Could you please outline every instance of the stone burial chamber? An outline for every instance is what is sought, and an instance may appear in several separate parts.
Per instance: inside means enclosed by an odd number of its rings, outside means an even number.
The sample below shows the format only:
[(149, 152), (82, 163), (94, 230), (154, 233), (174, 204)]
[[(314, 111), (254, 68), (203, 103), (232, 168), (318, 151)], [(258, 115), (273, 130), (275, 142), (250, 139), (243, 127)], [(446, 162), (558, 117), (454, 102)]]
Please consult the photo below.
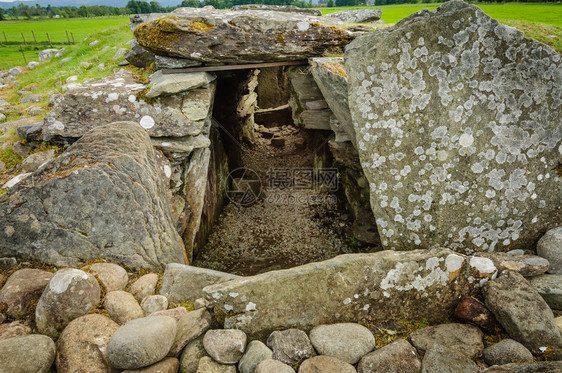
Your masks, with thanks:
[[(264, 5), (246, 5), (227, 10), (181, 8), (169, 14), (134, 15), (130, 23), (136, 39), (126, 59), (136, 68), (125, 67), (100, 80), (66, 86), (50, 100), (52, 109), (41, 124), (18, 129), (30, 141), (44, 141), (63, 146), (65, 151), (33, 172), (19, 175), (0, 198), (0, 371), (48, 372), (220, 372), (265, 373), (356, 372), (562, 372), (562, 290), (562, 200), (562, 66), (560, 54), (487, 16), (477, 7), (453, 0), (434, 10), (422, 10), (389, 27), (377, 28), (345, 24), (352, 21), (376, 22), (381, 18), (378, 9), (322, 16), (314, 11)], [(288, 261), (294, 252), (254, 258), (252, 249), (236, 257), (215, 242), (246, 245), (236, 234), (252, 225), (260, 225), (263, 245), (290, 246), (268, 231), (273, 222), (260, 219), (272, 211), (258, 208), (270, 191), (248, 205), (237, 205), (229, 193), (242, 184), (236, 170), (251, 168), (262, 178), (270, 165), (296, 167), (304, 163), (316, 172), (328, 166), (337, 169), (338, 205), (328, 214), (355, 244), (324, 252), (323, 260)], [(286, 213), (287, 242), (297, 242), (307, 221), (295, 218), (300, 205), (274, 208)], [(342, 242), (319, 230), (311, 241), (325, 245)], [(201, 259), (215, 250), (222, 268)], [(238, 232), (218, 230), (228, 217)], [(237, 270), (236, 261), (253, 265), (252, 271)], [(35, 261), (54, 266), (37, 269)]]

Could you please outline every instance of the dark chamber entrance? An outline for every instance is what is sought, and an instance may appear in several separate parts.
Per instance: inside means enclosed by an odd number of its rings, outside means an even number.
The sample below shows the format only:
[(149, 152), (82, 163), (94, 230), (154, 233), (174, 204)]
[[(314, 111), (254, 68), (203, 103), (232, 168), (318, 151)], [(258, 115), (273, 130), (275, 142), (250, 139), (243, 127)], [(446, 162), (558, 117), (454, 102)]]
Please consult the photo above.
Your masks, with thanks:
[(327, 259), (343, 253), (357, 252), (362, 249), (348, 233), (353, 219), (345, 208), (345, 198), (339, 184), (339, 176), (330, 153), (328, 142), (334, 136), (331, 131), (305, 129), (294, 124), (290, 107), (291, 86), (283, 67), (258, 70), (219, 73), (214, 112), (214, 128), (218, 131), (228, 157), (229, 171), (225, 203), (225, 207), (211, 230), (206, 244), (196, 252), (194, 265), (242, 275), (250, 275)]

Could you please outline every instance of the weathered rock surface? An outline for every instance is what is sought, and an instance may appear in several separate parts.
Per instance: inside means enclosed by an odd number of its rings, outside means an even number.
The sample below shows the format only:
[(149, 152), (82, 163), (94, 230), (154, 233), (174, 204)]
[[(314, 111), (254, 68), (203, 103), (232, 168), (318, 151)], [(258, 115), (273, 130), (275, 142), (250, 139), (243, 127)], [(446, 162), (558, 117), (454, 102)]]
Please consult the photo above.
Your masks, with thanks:
[(255, 4), (249, 4), (245, 5), (237, 5), (230, 8), (234, 11), (255, 10), (262, 10), (283, 12), (294, 13), (299, 13), (317, 16), (321, 16), (322, 14), (320, 10), (303, 8), (295, 6), (289, 5), (281, 6), (283, 5), (277, 5)]
[(465, 356), (449, 349), (439, 344), (436, 344), (427, 351), (422, 362), (422, 373), (478, 373), (478, 366), (471, 360)]
[(20, 323), (16, 321), (11, 323), (0, 324), (0, 340), (27, 335), (33, 333), (30, 327)]
[(485, 362), (490, 365), (502, 365), (512, 363), (526, 363), (533, 362), (534, 360), (532, 353), (524, 346), (518, 342), (511, 339), (505, 339), (483, 350), (483, 357)]
[(55, 358), (56, 350), (55, 344), (48, 336), (33, 334), (24, 336), (16, 337), (4, 340), (0, 340), (0, 372), (37, 373), (46, 373), (50, 371), (50, 368)]
[(141, 303), (141, 308), (143, 309), (145, 316), (147, 316), (155, 312), (166, 310), (168, 307), (168, 301), (166, 297), (159, 295), (151, 295), (144, 298)]
[(131, 47), (131, 49), (126, 52), (125, 57), (126, 61), (135, 66), (141, 68), (147, 68), (151, 63), (155, 63), (155, 54), (147, 50), (138, 44), (137, 40), (133, 40)]
[(562, 361), (556, 361), (554, 362), (540, 362), (520, 364), (521, 363), (515, 363), (494, 367), (489, 368), (480, 372), (485, 373), (547, 373), (562, 373)]
[(153, 313), (151, 316), (168, 316), (173, 318), (177, 321), (178, 321), (183, 317), (188, 314), (188, 312), (186, 308), (181, 306), (179, 307), (173, 308), (165, 310), (158, 311)]
[(539, 276), (528, 279), (531, 285), (541, 296), (546, 302), (550, 308), (557, 310), (562, 310), (562, 275), (547, 274)]
[(104, 307), (112, 319), (120, 325), (124, 325), (129, 321), (135, 319), (144, 317), (144, 312), (133, 295), (125, 291), (119, 291), (113, 291), (106, 294), (104, 302)]
[(377, 21), (381, 19), (382, 15), (382, 8), (376, 9), (370, 9), (348, 10), (341, 11), (330, 13), (324, 17), (337, 19), (345, 23), (365, 23)]
[(107, 356), (110, 363), (113, 367), (120, 369), (137, 369), (151, 365), (163, 359), (167, 354), (170, 349), (174, 339), (176, 331), (176, 322), (173, 318), (165, 316), (152, 316), (133, 320), (122, 326), (113, 334), (107, 347)]
[(100, 287), (95, 277), (81, 270), (70, 268), (66, 268), (56, 272), (51, 279), (42, 294), (37, 304), (35, 312), (35, 320), (37, 328), (40, 333), (53, 337), (57, 337), (64, 328), (73, 320), (88, 313), (92, 309), (96, 308), (100, 300)]
[(150, 88), (146, 95), (146, 96), (151, 98), (166, 95), (170, 95), (199, 88), (206, 86), (216, 79), (216, 75), (212, 73), (201, 72), (189, 73), (163, 74), (161, 71), (158, 71), (150, 76)]
[(24, 256), (34, 258), (54, 265), (72, 265), (84, 260), (103, 258), (122, 263), (134, 268), (161, 268), (162, 263), (184, 261), (183, 244), (173, 225), (169, 203), (157, 170), (152, 146), (146, 131), (136, 123), (120, 122), (94, 129), (72, 145), (67, 151), (7, 192), (0, 200), (0, 255)]
[(209, 357), (204, 357), (199, 360), (199, 362), (196, 373), (236, 373), (236, 367), (232, 365), (221, 364), (215, 361)]
[(89, 271), (98, 277), (101, 283), (105, 288), (106, 292), (110, 292), (119, 290), (123, 290), (127, 286), (129, 278), (127, 273), (125, 269), (120, 266), (116, 264), (110, 263), (94, 263), (83, 268)]
[(265, 344), (258, 340), (254, 340), (249, 343), (243, 356), (239, 361), (238, 368), (241, 373), (254, 373), (259, 363), (265, 360), (272, 359), (273, 357), (273, 352)]
[(482, 290), (487, 307), (493, 312), (499, 322), (507, 332), (511, 338), (521, 343), (532, 352), (538, 352), (540, 347), (562, 348), (562, 337), (554, 322), (554, 317), (551, 310), (543, 299), (523, 277), (517, 273), (508, 271), (503, 273), (495, 280), (488, 282)]
[(93, 373), (118, 372), (111, 367), (107, 359), (106, 353), (107, 345), (112, 335), (119, 327), (115, 322), (104, 316), (97, 314), (90, 314), (78, 318), (69, 323), (62, 333), (57, 341), (57, 351), (56, 362), (57, 372), (62, 373)]
[(550, 262), (550, 266), (548, 272), (552, 274), (562, 274), (562, 227), (557, 227), (546, 232), (544, 236), (537, 242), (537, 254), (542, 257), (545, 258)]
[(344, 138), (352, 142), (356, 148), (356, 137), (348, 101), (347, 77), (343, 63), (343, 58), (339, 57), (328, 57), (324, 58), (314, 58), (310, 59), (311, 69), (312, 75), (314, 79), (331, 110), (338, 120), (338, 128), (332, 128), (338, 135), (338, 131), (345, 134)]
[(0, 307), (5, 307), (5, 314), (15, 319), (23, 317), (25, 313), (30, 311), (30, 307), (33, 307), (39, 299), (43, 291), (53, 275), (52, 273), (36, 269), (20, 269), (15, 272), (9, 277), (0, 291)]
[(126, 370), (121, 373), (177, 373), (179, 368), (179, 363), (178, 359), (174, 358), (168, 357), (159, 362), (152, 365), (148, 367), (132, 370)]
[(212, 321), (211, 315), (209, 313), (205, 308), (201, 308), (201, 309), (189, 312), (178, 320), (177, 325), (177, 330), (174, 342), (169, 352), (169, 355), (176, 356), (180, 354), (180, 353), (186, 345), (202, 335), (210, 328)]
[(32, 172), (38, 169), (42, 165), (47, 162), (55, 158), (55, 153), (54, 148), (45, 152), (34, 153), (29, 156), (22, 162), (21, 167), (24, 170), (28, 172)]
[(260, 362), (256, 368), (255, 373), (269, 373), (273, 372), (280, 373), (295, 373), (294, 369), (290, 366), (277, 360), (269, 359)]
[(190, 373), (196, 373), (200, 359), (208, 355), (204, 347), (203, 342), (203, 337), (199, 337), (193, 341), (188, 344), (184, 349), (181, 356), (180, 361), (180, 366), (181, 372)]
[(454, 316), (457, 320), (480, 327), (483, 330), (489, 333), (493, 333), (498, 325), (492, 312), (487, 309), (485, 305), (474, 297), (464, 297), (459, 303), (455, 309)]
[(239, 330), (229, 329), (217, 329), (207, 331), (203, 339), (203, 343), (206, 351), (214, 360), (222, 364), (236, 364), (242, 357), (246, 347), (247, 338), (246, 334)]
[(438, 325), (417, 330), (410, 334), (409, 339), (412, 344), (420, 354), (424, 354), (436, 344), (447, 346), (447, 349), (470, 358), (476, 357), (481, 355), (484, 348), (483, 341), (483, 334), (481, 330), (474, 326), (463, 324), (452, 323)]
[(149, 273), (144, 275), (139, 278), (130, 286), (129, 291), (132, 295), (134, 295), (136, 299), (140, 302), (146, 297), (154, 294), (156, 285), (160, 277), (155, 273)]
[(206, 286), (231, 280), (242, 278), (239, 276), (203, 268), (174, 263), (169, 263), (166, 266), (162, 279), (162, 284), (160, 294), (166, 296), (171, 304), (179, 304), (188, 301), (192, 301), (204, 296), (203, 289)]
[(330, 356), (324, 356), (322, 355), (313, 357), (304, 361), (299, 368), (299, 373), (310, 373), (327, 372), (350, 373), (355, 373), (357, 372), (354, 366), (337, 358)]
[(480, 252), (476, 254), (476, 256), (488, 258), (493, 261), (499, 272), (506, 270), (514, 271), (517, 272), (523, 276), (537, 276), (546, 272), (549, 268), (550, 264), (548, 260), (539, 256), (531, 255), (516, 255), (508, 253), (497, 252), (491, 253)]
[(361, 359), (357, 367), (358, 373), (384, 372), (387, 373), (419, 373), (421, 366), (421, 362), (416, 351), (405, 339), (400, 339), (366, 355)]
[(291, 96), (289, 102), (292, 112), (294, 123), (307, 129), (313, 129), (330, 130), (330, 119), (332, 115), (332, 111), (326, 107), (318, 107), (312, 106), (309, 104), (325, 100), (320, 89), (314, 79), (308, 67), (297, 66), (288, 68), (286, 72), (291, 88)]
[(273, 351), (273, 359), (278, 360), (288, 365), (293, 366), (313, 356), (314, 350), (310, 340), (306, 333), (304, 331), (296, 329), (289, 329), (281, 331), (275, 331), (271, 333), (267, 340), (267, 346)]
[(546, 45), (524, 37), (523, 32), (496, 22), (477, 7), (458, 1), (449, 1), (435, 10), (423, 10), (404, 19), (392, 27), (368, 34), (355, 40), (346, 49), (345, 61), (349, 85), (349, 101), (362, 165), (371, 187), (371, 203), (384, 248), (406, 250), (441, 246), (464, 252), (527, 249), (546, 231), (562, 220), (560, 178), (551, 170), (556, 166), (562, 139), (562, 128), (559, 124), (560, 98), (558, 89), (562, 84), (560, 55)]
[(146, 99), (142, 95), (145, 85), (137, 82), (131, 73), (124, 69), (110, 76), (97, 81), (75, 87), (64, 94), (62, 98), (55, 103), (52, 110), (44, 120), (43, 129), (43, 134), (47, 136), (80, 137), (93, 128), (114, 122), (128, 120), (138, 122), (145, 128), (149, 135), (159, 137), (166, 136), (175, 137), (199, 135), (205, 127), (210, 125), (210, 117), (215, 89), (215, 84), (172, 95), (164, 95), (152, 100)]
[(356, 363), (365, 355), (374, 349), (376, 345), (375, 338), (369, 329), (359, 324), (349, 323), (339, 323), (341, 324), (321, 325), (313, 328), (310, 333), (310, 341), (319, 355), (333, 356), (345, 362), (352, 364)]
[(59, 51), (60, 50), (56, 49), (50, 48), (52, 49), (46, 49), (39, 52), (38, 57), (38, 61), (41, 62), (46, 61), (56, 55)]
[(244, 331), (253, 339), (267, 336), (271, 331), (289, 328), (299, 328), (307, 331), (317, 325), (363, 320), (374, 322), (393, 320), (419, 320), (425, 318), (436, 321), (448, 318), (462, 297), (477, 293), (480, 284), (494, 275), (493, 263), (487, 259), (474, 261), (447, 249), (406, 252), (382, 251), (377, 253), (342, 255), (330, 260), (230, 281), (222, 284), (208, 286), (204, 290), (207, 299), (216, 312), (225, 314), (225, 328), (235, 327)]
[[(171, 15), (141, 24), (135, 28), (134, 33), (140, 45), (158, 54), (185, 58), (205, 62), (237, 63), (277, 61), (291, 61), (321, 55), (327, 50), (340, 50), (355, 37), (356, 33), (339, 26), (341, 22), (327, 18), (293, 13), (262, 10), (232, 11), (208, 9), (178, 8)], [(220, 40), (220, 45), (215, 41)]]

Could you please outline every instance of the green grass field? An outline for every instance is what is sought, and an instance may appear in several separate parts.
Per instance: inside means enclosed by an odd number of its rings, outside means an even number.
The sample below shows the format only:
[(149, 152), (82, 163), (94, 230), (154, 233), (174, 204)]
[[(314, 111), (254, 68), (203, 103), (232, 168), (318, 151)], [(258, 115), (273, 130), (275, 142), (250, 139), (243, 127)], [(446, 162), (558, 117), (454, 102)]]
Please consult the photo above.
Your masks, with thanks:
[[(69, 38), (72, 42), (72, 35), (76, 43), (80, 42), (86, 37), (93, 33), (101, 31), (113, 26), (127, 24), (129, 19), (128, 15), (118, 17), (79, 18), (71, 19), (59, 19), (24, 21), (6, 21), (0, 22), (0, 62), (0, 69), (11, 67), (24, 64), (23, 56), (20, 50), (21, 45), (27, 61), (37, 60), (37, 54), (42, 50), (50, 47), (48, 41), (46, 32), (48, 33), (54, 48), (60, 48), (68, 44), (66, 33), (68, 30)], [(23, 45), (22, 32), (28, 45)], [(37, 42), (32, 38), (34, 33)]]
[[(483, 10), (493, 18), (500, 20), (513, 20), (534, 22), (547, 24), (559, 27), (562, 27), (562, 4), (518, 3), (508, 3), (506, 4), (476, 4)], [(429, 4), (407, 4), (380, 6), (364, 7), (346, 7), (320, 8), (323, 14), (328, 14), (336, 11), (345, 10), (352, 10), (366, 8), (382, 8), (383, 12), (382, 19), (387, 23), (395, 23), (407, 16), (417, 11), (425, 8), (434, 9), (441, 5), (440, 3), (431, 3)]]

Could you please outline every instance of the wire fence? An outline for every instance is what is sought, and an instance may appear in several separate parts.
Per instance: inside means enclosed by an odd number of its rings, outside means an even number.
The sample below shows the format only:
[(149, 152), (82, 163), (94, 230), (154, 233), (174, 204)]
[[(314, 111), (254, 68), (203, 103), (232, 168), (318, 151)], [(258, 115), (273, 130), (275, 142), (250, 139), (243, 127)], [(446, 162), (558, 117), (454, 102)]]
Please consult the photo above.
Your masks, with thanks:
[(37, 32), (33, 30), (23, 32), (12, 32), (0, 31), (0, 70), (4, 70), (19, 65), (25, 65), (31, 61), (37, 60), (39, 52), (48, 48), (54, 48), (58, 49), (76, 43), (78, 36), (75, 36), (74, 31), (61, 30), (57, 30), (49, 32)]

